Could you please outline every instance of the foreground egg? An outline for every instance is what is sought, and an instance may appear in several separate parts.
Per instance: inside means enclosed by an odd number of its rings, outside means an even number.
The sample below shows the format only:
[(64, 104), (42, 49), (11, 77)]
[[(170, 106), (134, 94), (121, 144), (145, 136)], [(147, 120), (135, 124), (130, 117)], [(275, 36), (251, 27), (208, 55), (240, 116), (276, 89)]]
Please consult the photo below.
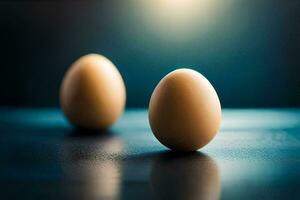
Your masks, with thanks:
[(221, 120), (221, 108), (218, 96), (212, 85), (210, 83), (202, 74), (190, 69), (178, 69), (166, 75), (158, 84), (152, 94), (149, 105), (149, 121), (152, 131), (157, 139), (165, 146), (171, 149), (181, 151), (194, 151), (204, 146), (212, 140), (219, 128)]
[(118, 118), (124, 109), (126, 96), (124, 82), (119, 72), (112, 62), (103, 56), (95, 54), (89, 54), (80, 58), (75, 62), (72, 65), (65, 75), (60, 89), (60, 101), (61, 107), (65, 115), (71, 123), (76, 127), (87, 129), (94, 129), (98, 130), (104, 129), (112, 125)]

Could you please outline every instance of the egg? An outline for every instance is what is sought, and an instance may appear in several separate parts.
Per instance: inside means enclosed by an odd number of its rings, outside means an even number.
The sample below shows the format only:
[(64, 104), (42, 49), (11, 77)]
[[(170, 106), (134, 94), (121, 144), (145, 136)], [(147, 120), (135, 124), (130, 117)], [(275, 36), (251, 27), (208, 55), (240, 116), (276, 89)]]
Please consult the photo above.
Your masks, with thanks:
[(62, 81), (60, 92), (60, 106), (70, 123), (79, 128), (99, 130), (108, 128), (110, 126), (118, 119), (124, 109), (126, 97), (125, 86), (122, 78), (119, 72), (112, 62), (104, 56), (96, 54), (90, 54), (83, 56), (73, 63), (66, 73)]
[(164, 77), (157, 85), (152, 94), (149, 105), (149, 121), (151, 129), (155, 136), (162, 144), (171, 149), (181, 151), (196, 151), (210, 142), (218, 131), (221, 121), (221, 105), (217, 94), (215, 90), (208, 80), (202, 75), (196, 71), (190, 69), (182, 68), (171, 72)]

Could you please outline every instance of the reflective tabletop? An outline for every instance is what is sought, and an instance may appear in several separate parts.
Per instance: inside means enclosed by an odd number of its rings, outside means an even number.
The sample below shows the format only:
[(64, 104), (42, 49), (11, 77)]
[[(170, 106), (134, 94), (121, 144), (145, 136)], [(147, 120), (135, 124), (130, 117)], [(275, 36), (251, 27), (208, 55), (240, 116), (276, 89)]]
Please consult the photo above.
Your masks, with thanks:
[(146, 110), (127, 110), (118, 121), (110, 130), (103, 132), (93, 132), (81, 130), (75, 130), (67, 123), (59, 109), (26, 109), (0, 108), (0, 199), (182, 199), (186, 200), (195, 199), (300, 199), (300, 109), (224, 109), (221, 129), (216, 136), (208, 145), (196, 152), (187, 153), (173, 152), (164, 147), (154, 137), (149, 127)]

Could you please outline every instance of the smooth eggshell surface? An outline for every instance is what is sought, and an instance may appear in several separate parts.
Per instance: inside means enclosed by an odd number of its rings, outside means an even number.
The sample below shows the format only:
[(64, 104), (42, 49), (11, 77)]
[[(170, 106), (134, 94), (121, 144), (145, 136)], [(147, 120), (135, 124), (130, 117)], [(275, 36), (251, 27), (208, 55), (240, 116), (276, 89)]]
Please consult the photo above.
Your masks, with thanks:
[(74, 126), (87, 129), (104, 129), (112, 125), (118, 118), (121, 114), (124, 108), (126, 99), (125, 86), (122, 78), (119, 72), (112, 62), (103, 56), (95, 54), (89, 54), (80, 58), (75, 62), (74, 62), (65, 75), (63, 79), (60, 91), (60, 101), (61, 107), (65, 115)]
[(149, 121), (152, 131), (157, 139), (164, 145), (173, 150), (186, 151), (194, 151), (204, 146), (212, 140), (219, 128), (221, 120), (221, 107), (218, 96), (212, 85), (210, 83), (202, 74), (190, 69), (178, 69), (166, 75), (158, 84), (152, 94), (149, 106)]

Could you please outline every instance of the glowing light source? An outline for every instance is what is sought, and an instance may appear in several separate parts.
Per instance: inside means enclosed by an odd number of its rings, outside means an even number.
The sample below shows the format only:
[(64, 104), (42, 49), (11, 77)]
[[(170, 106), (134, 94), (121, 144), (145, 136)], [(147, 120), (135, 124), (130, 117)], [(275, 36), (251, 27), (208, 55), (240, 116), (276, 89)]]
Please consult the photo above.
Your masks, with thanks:
[(170, 39), (182, 39), (187, 38), (195, 34), (199, 34), (199, 29), (203, 28), (203, 30), (207, 29), (219, 16), (222, 10), (227, 7), (228, 2), (215, 0), (153, 0), (151, 1), (134, 1), (134, 5), (132, 5), (132, 8), (135, 13), (135, 17), (139, 19), (143, 26), (159, 36), (163, 36)]

